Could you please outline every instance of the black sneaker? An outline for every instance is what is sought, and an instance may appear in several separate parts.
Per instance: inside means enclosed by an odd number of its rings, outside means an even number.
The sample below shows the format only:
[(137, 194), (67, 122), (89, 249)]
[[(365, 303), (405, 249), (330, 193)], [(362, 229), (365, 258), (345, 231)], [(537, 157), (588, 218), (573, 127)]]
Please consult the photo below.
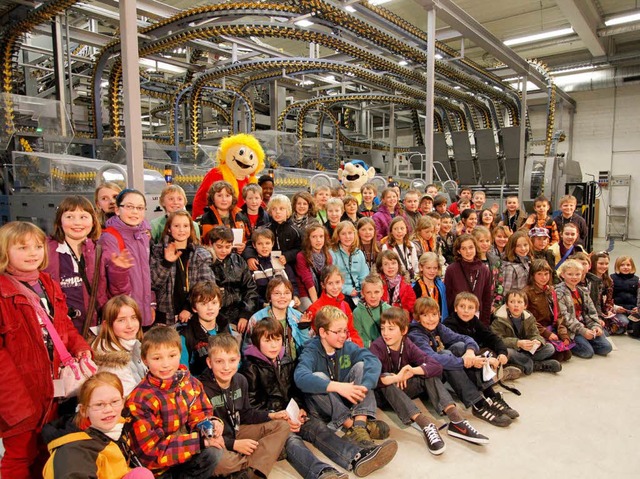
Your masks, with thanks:
[(481, 434), (474, 428), (470, 424), (466, 419), (464, 421), (457, 423), (450, 422), (448, 426), (447, 431), (449, 435), (457, 438), (465, 440), (472, 443), (479, 444), (488, 444), (490, 439)]
[(348, 473), (341, 472), (331, 467), (324, 469), (318, 477), (318, 479), (348, 479), (349, 477)]
[(377, 420), (368, 420), (366, 427), (371, 439), (378, 440), (388, 439), (390, 433), (390, 429), (388, 425), (384, 421), (375, 419)]
[(511, 419), (517, 419), (520, 415), (516, 410), (512, 408), (504, 401), (502, 393), (496, 393), (496, 396), (487, 400), (496, 410), (507, 416)]
[(484, 406), (478, 408), (474, 405), (471, 407), (473, 415), (478, 418), (483, 420), (493, 425), (500, 427), (506, 427), (510, 425), (512, 421), (510, 417), (498, 410), (486, 401)]
[(361, 450), (352, 461), (352, 465), (354, 474), (359, 477), (364, 477), (388, 464), (392, 460), (396, 453), (398, 448), (398, 443), (394, 440), (388, 440), (379, 445)]
[(436, 424), (431, 423), (422, 429), (423, 435), (428, 448), (429, 452), (435, 455), (440, 455), (446, 450), (446, 446), (439, 433)]
[(551, 359), (540, 361), (535, 361), (533, 371), (549, 372), (556, 373), (562, 371), (562, 365), (557, 360)]

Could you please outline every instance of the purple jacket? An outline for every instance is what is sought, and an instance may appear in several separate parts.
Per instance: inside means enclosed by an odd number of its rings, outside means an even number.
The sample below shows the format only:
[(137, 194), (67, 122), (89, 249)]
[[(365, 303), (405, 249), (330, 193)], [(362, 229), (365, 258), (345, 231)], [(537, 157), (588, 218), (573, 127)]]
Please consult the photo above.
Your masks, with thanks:
[[(439, 376), (443, 373), (443, 368), (437, 360), (431, 357), (419, 349), (406, 335), (403, 339), (403, 352), (401, 357), (399, 351), (393, 351), (387, 352), (387, 347), (382, 337), (380, 337), (373, 341), (370, 347), (371, 352), (379, 359), (382, 365), (381, 376), (387, 374), (395, 374), (400, 369), (408, 364), (414, 367), (418, 366), (423, 369), (425, 377), (429, 378)], [(379, 381), (377, 387), (387, 387)]]
[[(134, 265), (127, 270), (131, 297), (138, 303), (142, 314), (142, 326), (148, 326), (153, 323), (152, 310), (152, 303), (154, 299), (151, 289), (150, 262), (150, 224), (145, 220), (136, 227), (126, 225), (117, 215), (106, 221), (106, 227), (113, 227), (121, 234), (126, 248), (133, 258)], [(121, 254), (117, 238), (109, 233), (103, 233), (98, 241), (103, 249), (103, 256), (110, 259), (113, 254)], [(106, 268), (107, 283), (110, 285), (116, 282), (117, 272), (110, 260)]]
[[(97, 325), (97, 313), (111, 297), (121, 294), (130, 294), (131, 290), (128, 279), (128, 274), (126, 270), (110, 264), (111, 273), (109, 285), (106, 280), (107, 263), (111, 263), (110, 257), (103, 253), (100, 260), (96, 301), (96, 310), (90, 323), (91, 327)], [(49, 237), (47, 241), (49, 262), (45, 272), (49, 273), (53, 279), (59, 282), (64, 274), (60, 269), (60, 255), (65, 254), (56, 251), (61, 244)], [(95, 266), (96, 243), (88, 238), (82, 245), (82, 252), (88, 281), (93, 281)], [(87, 288), (83, 287), (84, 306), (81, 310), (82, 316), (72, 320), (77, 329), (81, 332), (90, 297)], [(62, 291), (66, 293), (63, 286)]]
[(480, 321), (488, 327), (490, 323), (492, 303), (492, 276), (487, 266), (480, 260), (469, 262), (458, 260), (447, 267), (444, 280), (447, 297), (447, 303), (449, 312), (454, 311), (454, 304), (455, 298), (458, 293), (466, 291), (475, 294), (479, 301)]
[[(377, 211), (372, 218), (375, 223), (378, 241), (389, 234), (389, 226), (393, 218), (392, 218), (391, 214), (385, 205), (380, 205)], [(412, 230), (411, 223), (399, 207), (397, 207), (394, 212), (394, 216), (400, 216), (404, 218), (407, 225), (408, 233), (411, 234)]]

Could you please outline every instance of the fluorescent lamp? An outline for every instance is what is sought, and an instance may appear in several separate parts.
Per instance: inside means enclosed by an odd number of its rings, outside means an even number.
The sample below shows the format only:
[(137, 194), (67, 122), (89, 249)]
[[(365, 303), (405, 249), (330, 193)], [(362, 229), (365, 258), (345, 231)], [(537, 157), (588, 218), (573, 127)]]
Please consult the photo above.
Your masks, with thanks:
[(442, 60), (443, 58), (444, 57), (440, 54), (438, 53), (437, 52), (434, 56), (436, 60)]
[(345, 7), (345, 10), (348, 12), (352, 13), (356, 12), (356, 9), (353, 7), (349, 5)]
[(565, 75), (565, 74), (577, 72), (591, 70), (595, 69), (595, 65), (584, 65), (586, 66), (572, 67), (574, 68), (561, 69), (553, 71), (550, 71), (550, 74), (555, 76), (558, 75)]
[(398, 62), (399, 67), (400, 66), (404, 66), (408, 65), (408, 62), (404, 60), (402, 60)]
[[(541, 89), (537, 86), (537, 85), (530, 81), (527, 81), (527, 83), (526, 87), (527, 91), (533, 91)], [(510, 84), (513, 88), (517, 90), (521, 90), (521, 88), (519, 88), (519, 84), (521, 86), (520, 82), (515, 82)]]
[(387, 3), (391, 1), (392, 0), (372, 0), (368, 3), (370, 3), (375, 6)]
[(572, 27), (566, 28), (557, 30), (549, 31), (517, 38), (510, 39), (503, 42), (506, 46), (512, 46), (524, 44), (537, 42), (543, 40), (565, 36), (575, 33)]
[(323, 78), (324, 81), (332, 83), (336, 83), (336, 80), (334, 75), (330, 75)]
[(314, 23), (306, 19), (304, 19), (295, 22), (295, 25), (305, 28), (310, 26), (313, 25), (314, 25)]
[(636, 13), (627, 14), (622, 16), (614, 17), (610, 19), (605, 21), (605, 26), (611, 26), (640, 21), (640, 12), (634, 12)]

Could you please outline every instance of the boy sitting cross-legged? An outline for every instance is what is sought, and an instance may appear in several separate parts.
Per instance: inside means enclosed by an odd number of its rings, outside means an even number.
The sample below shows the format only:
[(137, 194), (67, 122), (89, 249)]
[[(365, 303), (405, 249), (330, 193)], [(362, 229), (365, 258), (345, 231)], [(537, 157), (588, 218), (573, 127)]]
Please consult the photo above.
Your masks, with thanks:
[(246, 378), (237, 372), (240, 359), (239, 343), (230, 333), (209, 337), (209, 355), (206, 361), (210, 369), (200, 376), (206, 394), (210, 399), (216, 413), (222, 420), (225, 426), (222, 435), (224, 447), (222, 456), (214, 471), (216, 476), (225, 476), (242, 470), (246, 479), (268, 477), (281, 451), (288, 436), (289, 430), (286, 411), (270, 412), (258, 410), (250, 406), (249, 399), (248, 384)]
[(147, 376), (130, 394), (126, 404), (133, 420), (133, 432), (131, 438), (131, 448), (142, 464), (153, 472), (157, 477), (176, 479), (209, 479), (222, 456), (222, 422), (213, 419), (214, 430), (213, 437), (198, 433), (198, 423), (213, 416), (213, 410), (200, 382), (191, 376), (185, 366), (180, 366), (181, 340), (176, 330), (165, 326), (156, 326), (149, 330), (142, 339), (141, 352), (142, 360), (149, 369)]
[(433, 357), (443, 366), (445, 379), (451, 386), (457, 395), (466, 407), (471, 407), (474, 416), (496, 426), (505, 427), (511, 424), (511, 418), (494, 406), (491, 398), (497, 396), (490, 384), (483, 384), (481, 389), (477, 385), (476, 365), (479, 369), (483, 365), (485, 358), (477, 355), (479, 348), (477, 344), (471, 337), (456, 333), (441, 323), (438, 304), (433, 298), (419, 298), (414, 307), (414, 319), (409, 327), (409, 337), (415, 345), (428, 355)]
[(395, 441), (387, 441), (381, 445), (370, 447), (363, 447), (339, 437), (320, 419), (308, 416), (304, 408), (304, 401), (300, 392), (293, 383), (295, 363), (285, 352), (283, 343), (284, 329), (280, 323), (270, 318), (265, 318), (254, 325), (251, 335), (251, 344), (245, 351), (245, 359), (242, 366), (242, 372), (249, 382), (249, 399), (252, 407), (263, 410), (283, 410), (293, 398), (300, 407), (300, 413), (297, 420), (288, 419), (291, 433), (285, 445), (288, 460), (300, 475), (306, 479), (345, 479), (349, 476), (317, 458), (305, 445), (304, 441), (310, 442), (339, 466), (347, 470), (351, 470), (359, 477), (363, 477), (387, 464), (394, 457), (397, 447)]
[(381, 336), (372, 343), (371, 350), (382, 362), (382, 374), (375, 392), (379, 404), (390, 404), (404, 424), (416, 423), (422, 431), (429, 451), (436, 456), (444, 452), (445, 446), (432, 417), (420, 412), (412, 399), (426, 393), (435, 407), (446, 414), (452, 420), (448, 433), (474, 443), (483, 444), (488, 443), (488, 439), (480, 434), (463, 419), (457, 407), (439, 377), (442, 372), (442, 365), (416, 347), (406, 335), (409, 325), (408, 314), (400, 308), (392, 307), (383, 313), (381, 319)]
[(306, 395), (305, 398), (310, 414), (328, 423), (334, 431), (342, 426), (347, 430), (345, 437), (364, 446), (373, 446), (372, 439), (383, 439), (389, 436), (389, 428), (386, 423), (376, 420), (376, 403), (373, 390), (377, 383), (381, 369), (380, 361), (368, 350), (360, 347), (352, 341), (348, 341), (347, 316), (342, 310), (332, 306), (325, 306), (319, 310), (315, 317), (315, 329), (319, 335), (306, 343), (294, 375), (296, 385)]

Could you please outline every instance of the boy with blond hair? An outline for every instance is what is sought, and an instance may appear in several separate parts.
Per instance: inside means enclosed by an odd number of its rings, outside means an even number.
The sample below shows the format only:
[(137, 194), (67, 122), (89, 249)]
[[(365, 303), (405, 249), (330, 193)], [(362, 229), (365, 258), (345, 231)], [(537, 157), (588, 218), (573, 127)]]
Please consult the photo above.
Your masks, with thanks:
[(579, 236), (577, 242), (580, 246), (584, 246), (584, 240), (588, 237), (589, 231), (585, 220), (579, 215), (575, 213), (577, 205), (577, 200), (575, 196), (571, 195), (566, 195), (560, 198), (559, 203), (561, 213), (553, 218), (556, 225), (557, 231), (561, 232), (567, 223), (572, 223), (576, 225), (578, 230)]
[(377, 210), (377, 196), (378, 192), (377, 188), (375, 184), (370, 182), (366, 182), (361, 188), (362, 201), (359, 207), (359, 213), (364, 217), (372, 217)]

